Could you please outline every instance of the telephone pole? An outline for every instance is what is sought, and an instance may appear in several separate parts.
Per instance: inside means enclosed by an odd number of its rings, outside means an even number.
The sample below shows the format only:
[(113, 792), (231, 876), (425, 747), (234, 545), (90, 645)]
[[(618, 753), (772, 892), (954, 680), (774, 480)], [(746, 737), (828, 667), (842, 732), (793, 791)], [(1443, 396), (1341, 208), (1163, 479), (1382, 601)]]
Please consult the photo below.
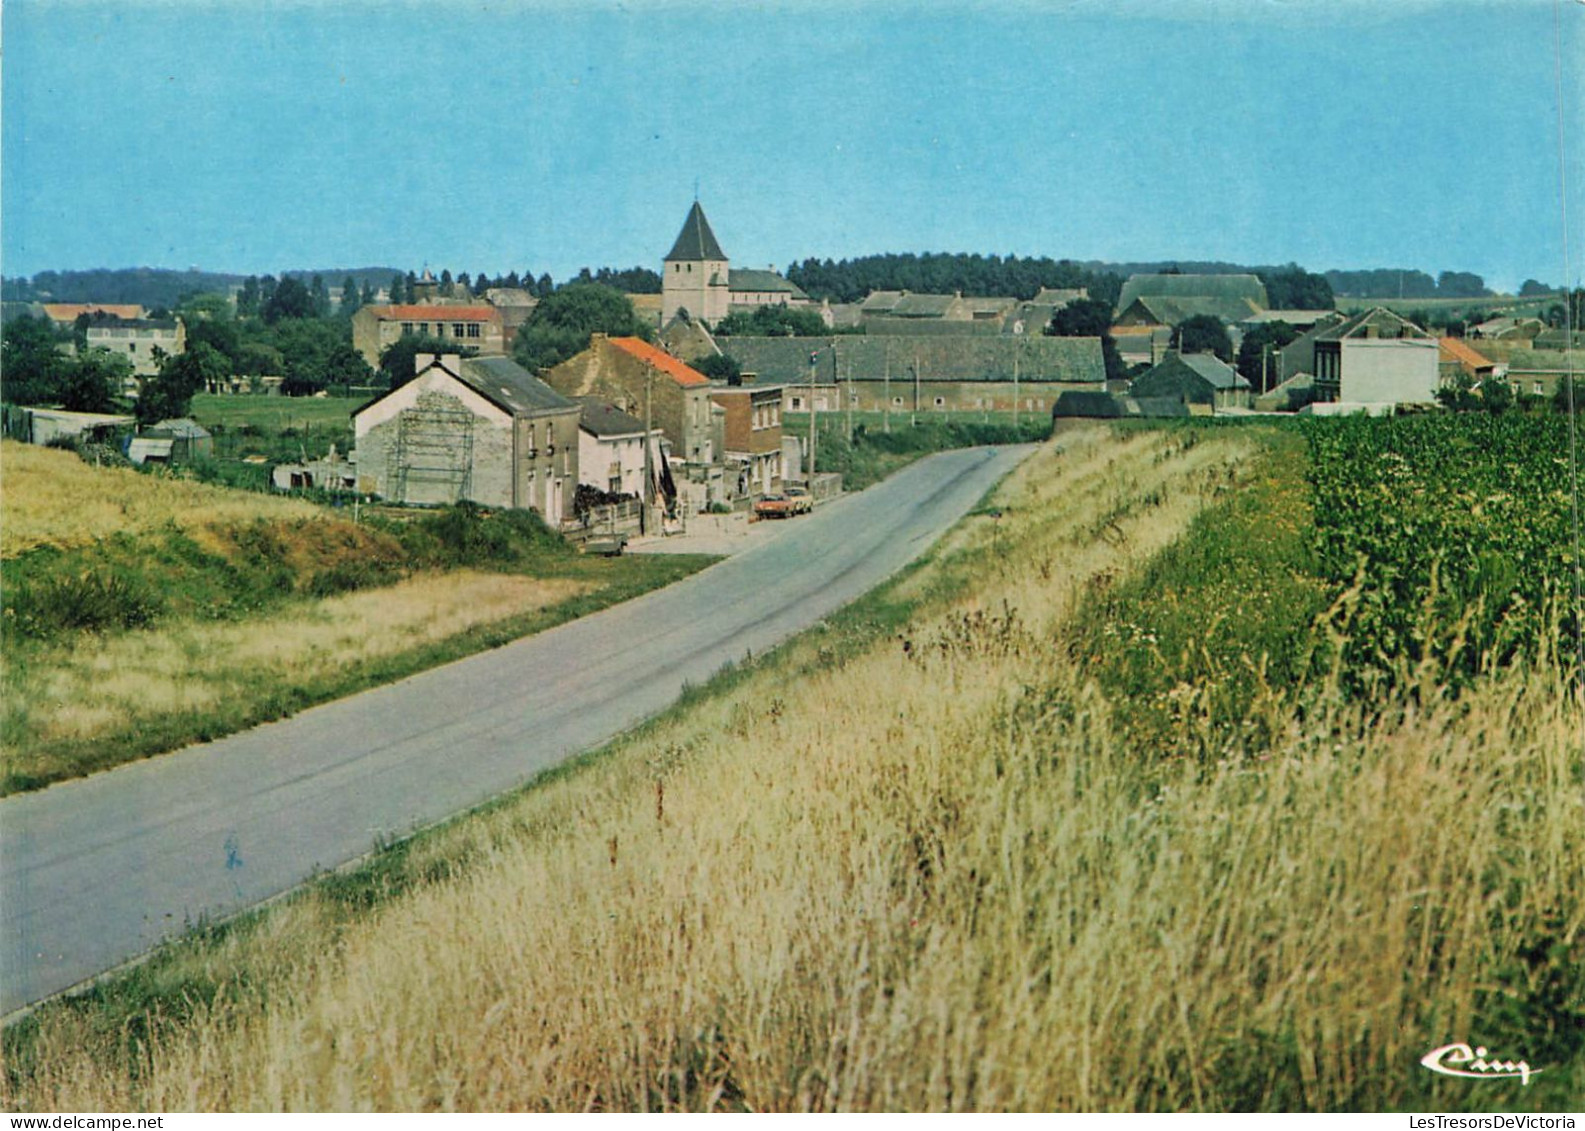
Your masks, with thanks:
[(641, 535), (648, 535), (650, 523), (649, 514), (652, 505), (654, 492), (652, 441), (652, 419), (651, 396), (653, 381), (653, 369), (646, 369), (644, 404), (644, 485), (640, 507)]

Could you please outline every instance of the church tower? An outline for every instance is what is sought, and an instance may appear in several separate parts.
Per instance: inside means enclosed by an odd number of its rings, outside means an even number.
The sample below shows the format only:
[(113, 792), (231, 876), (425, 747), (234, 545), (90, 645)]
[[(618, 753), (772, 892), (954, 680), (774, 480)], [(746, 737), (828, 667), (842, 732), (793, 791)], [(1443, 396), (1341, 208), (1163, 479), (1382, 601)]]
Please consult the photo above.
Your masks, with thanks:
[(691, 317), (712, 326), (727, 316), (730, 303), (729, 260), (717, 241), (697, 199), (691, 207), (680, 233), (663, 264), (663, 290), (662, 325), (669, 323), (680, 310), (686, 310)]

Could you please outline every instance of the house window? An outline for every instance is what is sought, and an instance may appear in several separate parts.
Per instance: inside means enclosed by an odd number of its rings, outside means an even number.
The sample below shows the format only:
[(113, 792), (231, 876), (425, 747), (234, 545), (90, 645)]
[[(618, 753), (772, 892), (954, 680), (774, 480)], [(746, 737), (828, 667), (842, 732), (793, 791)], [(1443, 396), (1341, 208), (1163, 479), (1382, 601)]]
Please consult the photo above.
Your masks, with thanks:
[(129, 353), (135, 353), (137, 348), (137, 344), (135, 341), (127, 343), (127, 346)]
[(452, 332), (454, 337), (461, 338), (465, 335), (465, 324), (461, 323), (454, 323), (452, 327)]
[(1532, 389), (1533, 395), (1539, 396), (1543, 395), (1543, 382), (1538, 380), (1533, 382)]
[(791, 411), (800, 411), (803, 407), (803, 403), (800, 397), (795, 396), (791, 398)]
[(414, 332), (414, 323), (410, 322), (403, 322), (401, 325), (401, 333), (405, 336), (411, 336)]
[(429, 323), (425, 322), (418, 323), (418, 330), (421, 335), (428, 336), (430, 332)]
[(476, 339), (481, 337), (481, 329), (478, 323), (469, 323), (467, 326), (467, 337)]

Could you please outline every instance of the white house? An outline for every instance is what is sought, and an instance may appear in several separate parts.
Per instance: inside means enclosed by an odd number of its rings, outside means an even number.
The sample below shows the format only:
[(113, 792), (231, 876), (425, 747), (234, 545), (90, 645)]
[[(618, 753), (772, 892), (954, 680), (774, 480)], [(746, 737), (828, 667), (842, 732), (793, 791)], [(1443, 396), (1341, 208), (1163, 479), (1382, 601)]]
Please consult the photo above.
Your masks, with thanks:
[(483, 505), (536, 510), (553, 528), (571, 516), (579, 473), (579, 404), (561, 395), (508, 358), (418, 354), (415, 378), (378, 398), (353, 413), (358, 490), (401, 503), (434, 505), (469, 500)]
[[(642, 498), (644, 467), (644, 430), (642, 421), (612, 404), (605, 397), (575, 397), (582, 407), (579, 428), (579, 481), (603, 491)], [(661, 429), (654, 428), (650, 431), (652, 472), (658, 474), (661, 467)]]

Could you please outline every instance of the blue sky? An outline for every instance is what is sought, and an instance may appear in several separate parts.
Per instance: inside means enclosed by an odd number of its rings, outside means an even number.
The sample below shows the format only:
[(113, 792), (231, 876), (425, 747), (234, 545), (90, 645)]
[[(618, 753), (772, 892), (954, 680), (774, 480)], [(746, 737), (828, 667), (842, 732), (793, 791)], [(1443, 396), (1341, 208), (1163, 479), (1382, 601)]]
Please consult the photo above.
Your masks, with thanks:
[(1554, 20), (1561, 20), (1574, 275), (1585, 258), (1585, 7), (1577, 0), (1095, 0), (705, 4), (686, 0), (459, 0), (259, 3), (245, 0), (7, 0), (3, 8), (0, 270), (10, 277), (56, 268), (152, 266), (260, 273), (296, 268), (383, 265), (571, 275), (581, 266), (659, 266), (698, 188), (714, 229), (737, 266), (785, 265), (796, 258), (937, 250), (1115, 260), (1171, 258), (1300, 263), (1312, 269), (1388, 266), (1479, 271), (1494, 286), (1562, 279)]

